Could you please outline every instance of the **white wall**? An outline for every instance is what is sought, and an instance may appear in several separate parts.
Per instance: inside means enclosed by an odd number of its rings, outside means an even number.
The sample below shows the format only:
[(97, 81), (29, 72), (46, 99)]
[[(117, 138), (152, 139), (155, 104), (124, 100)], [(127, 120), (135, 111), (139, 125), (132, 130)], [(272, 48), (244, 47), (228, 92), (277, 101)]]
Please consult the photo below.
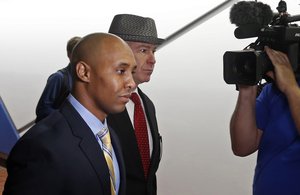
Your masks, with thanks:
[[(179, 195), (183, 194), (196, 195), (250, 195), (256, 154), (248, 157), (240, 158), (233, 155), (231, 151), (229, 132), (229, 120), (235, 104), (237, 93), (234, 86), (225, 84), (222, 73), (223, 69), (222, 55), (226, 50), (240, 50), (254, 40), (235, 40), (233, 33), (235, 26), (229, 22), (229, 8), (158, 51), (156, 68), (150, 83), (145, 84), (141, 87), (155, 101), (160, 131), (163, 137), (164, 147), (163, 157), (158, 174), (158, 189), (159, 195)], [(0, 37), (0, 94), (4, 100), (12, 117), (18, 128), (35, 118), (34, 109), (45, 84), (49, 74), (66, 65), (68, 60), (66, 56), (65, 46), (68, 39), (73, 36), (83, 36), (89, 33), (100, 31), (106, 32), (114, 15), (120, 13), (131, 13), (155, 18), (160, 38), (165, 38), (185, 25), (208, 11), (223, 2), (222, 0), (201, 1), (197, 0), (177, 1), (167, 1), (157, 0), (147, 1), (129, 0), (125, 1), (67, 0), (62, 1), (54, 0), (48, 2), (36, 0), (1, 0), (0, 22), (1, 26)], [(299, 14), (299, 1), (293, 0), (287, 0), (288, 10), (292, 15)], [(275, 12), (278, 1), (265, 0)], [(185, 151), (182, 146), (189, 149)]]

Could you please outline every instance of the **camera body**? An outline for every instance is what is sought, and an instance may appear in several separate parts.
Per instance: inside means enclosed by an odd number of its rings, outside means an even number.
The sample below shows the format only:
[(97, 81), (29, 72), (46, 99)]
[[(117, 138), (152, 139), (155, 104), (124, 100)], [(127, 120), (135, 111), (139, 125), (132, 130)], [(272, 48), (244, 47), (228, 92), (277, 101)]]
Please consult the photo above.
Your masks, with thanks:
[[(291, 21), (296, 21), (300, 20), (300, 16), (291, 17), (284, 13), (280, 13), (276, 16), (274, 16), (270, 24), (257, 29), (253, 28), (245, 28), (244, 32), (254, 30), (249, 33), (249, 37), (245, 36), (242, 38), (251, 38), (253, 34), (257, 35), (257, 40), (249, 45), (244, 50), (238, 51), (226, 51), (223, 56), (223, 75), (224, 79), (227, 84), (255, 85), (264, 78), (266, 72), (273, 70), (273, 66), (270, 60), (264, 50), (264, 46), (267, 46), (273, 49), (281, 51), (287, 54), (294, 71), (295, 73), (298, 69), (299, 52), (300, 34), (300, 27), (295, 24), (290, 24)], [(235, 31), (235, 35), (240, 33), (238, 31), (243, 31), (243, 27), (238, 27)]]

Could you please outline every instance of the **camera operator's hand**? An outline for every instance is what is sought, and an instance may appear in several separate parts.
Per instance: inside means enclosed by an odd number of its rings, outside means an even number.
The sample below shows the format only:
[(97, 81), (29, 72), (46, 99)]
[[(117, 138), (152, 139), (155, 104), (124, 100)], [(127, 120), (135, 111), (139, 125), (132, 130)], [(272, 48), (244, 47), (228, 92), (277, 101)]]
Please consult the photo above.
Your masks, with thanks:
[(288, 101), (290, 110), (296, 126), (299, 134), (300, 134), (300, 89), (296, 80), (296, 78), (288, 58), (287, 55), (279, 51), (276, 51), (267, 47), (264, 48), (267, 53), (274, 66), (275, 75), (274, 73), (270, 74), (276, 82), (277, 86), (285, 95)]
[(278, 88), (285, 94), (289, 93), (289, 90), (291, 90), (295, 87), (298, 88), (298, 86), (292, 67), (288, 58), (287, 55), (279, 51), (274, 50), (266, 46), (265, 45), (265, 50), (269, 57), (274, 67), (274, 72), (271, 71), (266, 74), (274, 80), (275, 80)]

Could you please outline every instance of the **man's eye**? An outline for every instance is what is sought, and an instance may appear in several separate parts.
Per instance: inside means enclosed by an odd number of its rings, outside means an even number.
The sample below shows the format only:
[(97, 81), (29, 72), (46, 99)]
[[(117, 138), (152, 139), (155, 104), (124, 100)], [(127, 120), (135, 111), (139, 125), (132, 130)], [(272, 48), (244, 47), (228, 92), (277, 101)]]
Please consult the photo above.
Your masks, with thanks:
[(140, 52), (145, 53), (148, 51), (145, 49), (140, 49)]
[(124, 74), (125, 72), (125, 70), (123, 69), (118, 69), (117, 72), (119, 74)]

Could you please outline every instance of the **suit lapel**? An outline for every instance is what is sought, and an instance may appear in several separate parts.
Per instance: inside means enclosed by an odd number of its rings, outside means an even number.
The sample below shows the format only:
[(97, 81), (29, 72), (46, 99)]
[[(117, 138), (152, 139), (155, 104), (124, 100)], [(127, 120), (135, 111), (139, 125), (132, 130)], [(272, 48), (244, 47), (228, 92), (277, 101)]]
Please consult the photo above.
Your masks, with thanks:
[(153, 132), (156, 125), (155, 111), (153, 107), (152, 108), (151, 103), (148, 97), (138, 88), (138, 92), (142, 100), (144, 106), (145, 112), (150, 128), (152, 135), (153, 137), (154, 132)]
[(144, 177), (142, 173), (143, 169), (137, 143), (135, 136), (135, 132), (133, 128), (132, 124), (126, 109), (122, 112), (117, 114), (110, 115), (108, 118), (108, 124), (118, 131), (115, 132), (121, 141), (121, 144), (124, 158), (127, 170), (126, 170), (128, 174), (138, 175), (138, 177), (142, 178)]
[(99, 179), (102, 184), (105, 193), (110, 194), (110, 187), (109, 189), (110, 183), (109, 179), (110, 177), (108, 168), (106, 164), (105, 158), (101, 149), (94, 135), (91, 130), (81, 117), (79, 114), (72, 106), (68, 101), (66, 101), (61, 110), (63, 115), (65, 116), (69, 124), (74, 135), (80, 139), (81, 139), (79, 146), (82, 151), (91, 164), (91, 165), (94, 169)]

